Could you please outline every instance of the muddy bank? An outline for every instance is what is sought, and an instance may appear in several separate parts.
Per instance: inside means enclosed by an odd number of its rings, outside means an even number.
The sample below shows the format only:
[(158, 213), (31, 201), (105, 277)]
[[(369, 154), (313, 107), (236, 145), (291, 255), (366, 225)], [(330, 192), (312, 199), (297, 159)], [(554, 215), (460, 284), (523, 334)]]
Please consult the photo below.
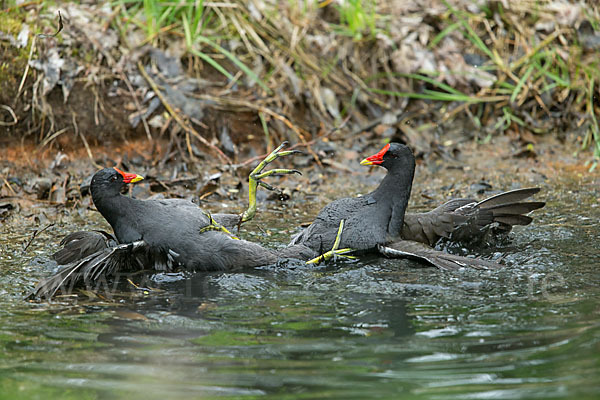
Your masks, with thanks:
[[(421, 4), (354, 3), (309, 5), (303, 8), (288, 4), (226, 2), (207, 6), (132, 2), (125, 4), (51, 4), (23, 3), (8, 8), (2, 15), (1, 51), (0, 94), (2, 135), (0, 145), (32, 144), (64, 151), (145, 137), (158, 151), (165, 147), (187, 161), (215, 157), (222, 163), (233, 164), (265, 152), (285, 139), (306, 149), (320, 163), (314, 143), (344, 138), (362, 142), (364, 135), (382, 140), (402, 140), (420, 152), (436, 151), (435, 143), (476, 139), (485, 142), (507, 135), (519, 147), (510, 150), (527, 157), (537, 143), (550, 137), (599, 151), (597, 77), (593, 64), (599, 36), (595, 28), (600, 17), (598, 6), (547, 2), (532, 8), (525, 2), (478, 4), (461, 0), (446, 2), (434, 0)], [(455, 138), (455, 126), (464, 127)], [(364, 143), (351, 149), (363, 151)]]

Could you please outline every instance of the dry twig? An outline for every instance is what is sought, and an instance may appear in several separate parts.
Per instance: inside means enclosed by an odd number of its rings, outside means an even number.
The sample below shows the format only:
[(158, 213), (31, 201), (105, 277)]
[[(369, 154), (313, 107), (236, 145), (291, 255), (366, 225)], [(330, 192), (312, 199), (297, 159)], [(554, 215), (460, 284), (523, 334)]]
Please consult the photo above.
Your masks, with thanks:
[(138, 61), (138, 66), (139, 70), (160, 100), (165, 108), (178, 124), (187, 134), (186, 141), (190, 154), (193, 158), (189, 141), (189, 134), (191, 134), (203, 144), (212, 150), (227, 163), (231, 165), (231, 159), (227, 156), (217, 147), (210, 143), (203, 137), (186, 121), (174, 110), (166, 98), (162, 93), (153, 79), (149, 76), (141, 62), (142, 61)]

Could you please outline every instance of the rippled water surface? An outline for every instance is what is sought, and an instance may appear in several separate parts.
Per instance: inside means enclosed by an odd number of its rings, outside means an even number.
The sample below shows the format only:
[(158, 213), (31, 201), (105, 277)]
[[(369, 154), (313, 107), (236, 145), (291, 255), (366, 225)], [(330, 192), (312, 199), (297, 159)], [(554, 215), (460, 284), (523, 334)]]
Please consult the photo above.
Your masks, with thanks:
[[(34, 222), (2, 225), (0, 252), (0, 398), (110, 398), (177, 399), (223, 397), (246, 398), (396, 398), (465, 399), (600, 398), (600, 273), (600, 225), (599, 188), (592, 185), (572, 189), (543, 188), (548, 207), (535, 213), (535, 224), (513, 231), (511, 242), (492, 250), (479, 250), (483, 256), (504, 255), (505, 270), (490, 272), (471, 271), (445, 272), (420, 266), (411, 261), (367, 257), (356, 263), (341, 262), (316, 268), (295, 264), (231, 273), (153, 275), (149, 281), (141, 277), (133, 283), (161, 290), (135, 290), (131, 284), (121, 285), (115, 295), (76, 301), (66, 299), (52, 304), (27, 302), (23, 297), (36, 281), (53, 270), (49, 258), (63, 232), (102, 225), (97, 213), (45, 216), (57, 225), (40, 234), (23, 255), (22, 249), (38, 226)], [(258, 233), (251, 239), (284, 243), (292, 232), (284, 227), (299, 221), (276, 218), (269, 222), (268, 212), (260, 217), (260, 225), (272, 227), (266, 232), (249, 227)]]

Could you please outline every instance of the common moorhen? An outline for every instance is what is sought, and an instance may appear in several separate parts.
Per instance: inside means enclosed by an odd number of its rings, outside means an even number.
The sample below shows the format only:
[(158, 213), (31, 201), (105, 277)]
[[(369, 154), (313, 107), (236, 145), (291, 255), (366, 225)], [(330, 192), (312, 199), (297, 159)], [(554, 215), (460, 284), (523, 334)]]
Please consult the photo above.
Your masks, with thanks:
[[(362, 197), (339, 199), (327, 205), (321, 210), (312, 224), (293, 238), (291, 244), (306, 246), (321, 254), (334, 246), (335, 239), (340, 239), (335, 247), (355, 249), (361, 251), (377, 249), (386, 256), (413, 256), (443, 268), (466, 265), (490, 267), (492, 263), (481, 260), (450, 255), (429, 248), (442, 237), (458, 241), (472, 240), (483, 235), (486, 230), (495, 225), (498, 231), (507, 232), (515, 225), (528, 225), (533, 219), (522, 214), (545, 206), (544, 202), (521, 202), (525, 199), (538, 192), (539, 188), (519, 189), (499, 194), (482, 201), (470, 199), (454, 199), (427, 213), (405, 213), (411, 190), (415, 167), (415, 158), (407, 146), (397, 143), (389, 143), (378, 153), (361, 161), (361, 165), (380, 165), (389, 171), (376, 190)], [(340, 220), (345, 221), (341, 235), (337, 235)]]
[(255, 211), (253, 195), (257, 185), (269, 186), (259, 180), (267, 176), (298, 172), (294, 170), (278, 169), (262, 172), (263, 167), (275, 158), (292, 152), (279, 152), (280, 146), (251, 173), (250, 207), (242, 216), (234, 214), (209, 214), (190, 201), (180, 199), (140, 200), (122, 195), (121, 190), (125, 184), (141, 181), (141, 176), (124, 172), (114, 168), (106, 168), (94, 173), (90, 187), (93, 201), (97, 209), (113, 228), (115, 237), (102, 231), (85, 231), (69, 234), (60, 244), (64, 247), (55, 254), (56, 261), (61, 265), (66, 265), (57, 274), (39, 283), (32, 294), (36, 297), (52, 297), (60, 288), (69, 289), (82, 280), (88, 283), (95, 281), (101, 274), (110, 275), (116, 273), (147, 269), (159, 271), (170, 271), (177, 267), (193, 270), (228, 270), (273, 264), (282, 258), (296, 258), (307, 259), (317, 255), (304, 246), (291, 246), (278, 252), (265, 248), (258, 244), (236, 238), (230, 232), (236, 225), (251, 218)]
[(377, 154), (362, 161), (380, 165), (387, 169), (388, 173), (375, 191), (360, 197), (338, 199), (325, 206), (309, 226), (292, 239), (291, 244), (301, 244), (321, 253), (332, 248), (336, 238), (340, 221), (344, 219), (344, 226), (341, 236), (339, 247), (359, 250), (375, 250), (377, 245), (388, 243), (401, 237), (405, 212), (410, 194), (415, 167), (415, 159), (410, 149), (402, 144), (392, 143), (387, 145)]

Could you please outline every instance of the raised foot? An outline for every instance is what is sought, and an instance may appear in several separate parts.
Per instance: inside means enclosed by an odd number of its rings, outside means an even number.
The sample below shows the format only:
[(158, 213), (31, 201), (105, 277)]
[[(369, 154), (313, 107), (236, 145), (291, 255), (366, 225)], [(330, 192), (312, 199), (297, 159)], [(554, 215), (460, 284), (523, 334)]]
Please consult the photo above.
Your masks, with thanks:
[(347, 255), (346, 254), (355, 250), (351, 248), (338, 249), (342, 234), (344, 225), (344, 220), (341, 220), (339, 226), (336, 237), (335, 241), (331, 250), (317, 257), (306, 262), (306, 264), (317, 264), (335, 257), (340, 257), (350, 259), (356, 259), (356, 257)]
[(278, 158), (303, 152), (296, 150), (290, 150), (282, 151), (283, 148), (288, 145), (288, 142), (284, 142), (274, 150), (258, 164), (258, 166), (249, 174), (249, 204), (247, 210), (242, 214), (240, 222), (241, 223), (251, 220), (256, 215), (256, 190), (259, 185), (269, 190), (275, 190), (274, 187), (262, 181), (262, 179), (271, 176), (281, 176), (289, 174), (301, 174), (301, 172), (295, 169), (286, 169), (280, 168), (264, 171), (265, 167)]

